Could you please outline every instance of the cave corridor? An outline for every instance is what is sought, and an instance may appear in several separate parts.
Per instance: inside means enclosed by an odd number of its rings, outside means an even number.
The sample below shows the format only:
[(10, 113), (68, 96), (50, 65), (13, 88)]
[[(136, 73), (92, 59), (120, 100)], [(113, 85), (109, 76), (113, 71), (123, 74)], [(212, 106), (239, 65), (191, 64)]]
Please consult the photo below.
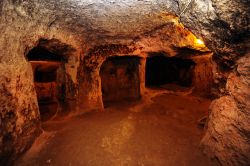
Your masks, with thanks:
[(0, 0), (0, 162), (0, 166), (34, 166), (38, 165), (59, 166), (214, 166), (249, 166), (250, 160), (250, 64), (250, 32), (249, 27), (250, 9), (249, 0), (204, 0), (184, 0), (180, 1), (160, 0), (97, 0), (93, 1), (55, 0), (44, 1), (34, 0), (27, 1)]
[(193, 73), (192, 68), (194, 68), (195, 64), (192, 60), (188, 60), (175, 58), (169, 58), (162, 56), (158, 56), (154, 57), (151, 57), (147, 59), (146, 66), (146, 86), (158, 86), (166, 84), (174, 83), (179, 85), (182, 86), (191, 86)]
[(34, 79), (34, 83), (36, 91), (37, 98), (41, 120), (44, 121), (49, 119), (55, 115), (58, 109), (58, 106), (60, 98), (59, 96), (62, 96), (62, 91), (59, 91), (59, 87), (60, 83), (57, 78), (57, 73), (60, 66), (62, 62), (62, 57), (52, 53), (44, 48), (38, 46), (29, 51), (28, 55), (27, 53), (27, 58), (30, 63), (31, 63), (33, 71)]

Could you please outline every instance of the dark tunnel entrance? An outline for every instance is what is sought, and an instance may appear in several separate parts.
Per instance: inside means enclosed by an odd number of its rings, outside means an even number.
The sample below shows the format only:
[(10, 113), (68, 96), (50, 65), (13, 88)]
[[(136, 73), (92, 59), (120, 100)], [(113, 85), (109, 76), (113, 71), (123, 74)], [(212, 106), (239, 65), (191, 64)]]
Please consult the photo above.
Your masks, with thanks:
[(42, 121), (45, 121), (49, 119), (54, 115), (56, 114), (58, 106), (59, 96), (59, 92), (58, 79), (57, 74), (58, 76), (58, 70), (60, 67), (62, 63), (62, 57), (56, 54), (52, 53), (46, 49), (38, 46), (34, 48), (27, 54), (27, 57), (32, 66), (34, 75), (34, 82), (37, 95), (38, 105), (39, 103), (39, 109)]
[(146, 82), (146, 87), (158, 87), (167, 84), (176, 84), (180, 86), (189, 87), (192, 85), (193, 71), (195, 64), (192, 60), (188, 59), (174, 58), (170, 57), (172, 58), (161, 56), (155, 56), (147, 58), (146, 67), (146, 77), (145, 84)]
[(105, 108), (109, 106), (113, 103), (118, 102), (136, 101), (141, 98), (140, 97), (140, 85), (139, 70), (140, 58), (136, 57), (124, 56), (126, 57), (113, 57), (109, 58), (103, 63), (101, 67), (100, 72), (102, 87), (102, 95)]

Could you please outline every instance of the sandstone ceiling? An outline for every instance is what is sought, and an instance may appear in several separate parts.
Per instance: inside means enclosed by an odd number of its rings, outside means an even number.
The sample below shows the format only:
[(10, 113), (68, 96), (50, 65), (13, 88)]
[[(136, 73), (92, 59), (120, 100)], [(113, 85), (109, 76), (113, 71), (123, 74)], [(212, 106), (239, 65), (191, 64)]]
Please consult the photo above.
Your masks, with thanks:
[(173, 19), (168, 17), (169, 13), (173, 16), (180, 16), (180, 21), (197, 36), (204, 40), (209, 48), (219, 55), (217, 59), (222, 59), (224, 63), (230, 66), (232, 61), (240, 54), (246, 50), (246, 45), (241, 43), (249, 39), (249, 0), (239, 0), (235, 1), (229, 0), (220, 1), (214, 0), (149, 0), (66, 0), (32, 0), (28, 1), (22, 0), (4, 0), (1, 5), (2, 26), (2, 30), (6, 28), (6, 23), (9, 23), (10, 27), (15, 31), (22, 31), (23, 35), (32, 37), (40, 33), (41, 36), (49, 32), (64, 33), (68, 38), (72, 37), (78, 41), (82, 41), (80, 45), (100, 45), (109, 42), (113, 43), (118, 42), (124, 42), (132, 41), (136, 38), (143, 36), (147, 33), (159, 28), (163, 28)]

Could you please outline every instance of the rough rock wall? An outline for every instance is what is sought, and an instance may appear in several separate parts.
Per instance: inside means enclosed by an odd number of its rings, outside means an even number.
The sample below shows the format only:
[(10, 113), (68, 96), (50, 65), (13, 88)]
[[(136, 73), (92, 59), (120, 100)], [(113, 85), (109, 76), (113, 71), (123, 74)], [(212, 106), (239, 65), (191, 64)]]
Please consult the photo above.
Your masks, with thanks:
[[(1, 107), (1, 126), (0, 143), (1, 155), (22, 153), (34, 139), (34, 133), (39, 133), (39, 118), (36, 98), (30, 64), (26, 62), (24, 55), (42, 39), (56, 39), (73, 47), (76, 51), (69, 61), (73, 62), (66, 66), (70, 84), (76, 84), (77, 78), (84, 83), (78, 88), (82, 90), (80, 96), (88, 89), (87, 99), (98, 102), (100, 94), (100, 87), (99, 66), (105, 58), (95, 58), (106, 53), (113, 56), (117, 53), (135, 55), (152, 50), (174, 53), (170, 46), (177, 46), (169, 43), (170, 41), (178, 46), (188, 46), (178, 37), (172, 38), (168, 30), (177, 23), (175, 18), (168, 13), (179, 15), (182, 23), (198, 36), (203, 38), (211, 50), (215, 52), (214, 58), (222, 69), (234, 68), (236, 60), (245, 54), (246, 44), (249, 38), (249, 0), (196, 0), (191, 2), (186, 11), (182, 12), (188, 4), (189, 0), (142, 0), (138, 1), (132, 0), (115, 1), (111, 0), (82, 1), (68, 0), (31, 0), (27, 1), (19, 0), (1, 0), (0, 5), (0, 69), (1, 86), (0, 101), (7, 107)], [(212, 153), (223, 163), (236, 163), (235, 157), (231, 157), (229, 150), (230, 141), (225, 141), (223, 139), (213, 140), (221, 134), (230, 140), (235, 149), (241, 148), (226, 132), (222, 132), (226, 128), (222, 128), (220, 132), (211, 132), (214, 128), (212, 122), (218, 120), (222, 125), (227, 123), (221, 120), (223, 116), (222, 111), (218, 111), (217, 115), (210, 119), (211, 123), (208, 127), (208, 131), (205, 140), (207, 149), (213, 149)], [(101, 52), (95, 55), (91, 49), (88, 53), (87, 50), (97, 45), (106, 45), (103, 50), (111, 44), (130, 45), (129, 51)], [(227, 96), (238, 104), (238, 97), (242, 95), (229, 88)], [(249, 110), (237, 106), (238, 109), (232, 109), (233, 114), (240, 112), (245, 116), (249, 114)], [(225, 73), (218, 73), (218, 81), (227, 80)], [(16, 94), (23, 97), (14, 102), (10, 98)], [(235, 154), (245, 157), (248, 153), (235, 150)], [(245, 136), (249, 140), (249, 134), (244, 135), (234, 135), (240, 141)], [(234, 124), (230, 123), (229, 127), (237, 126), (242, 123), (237, 119)], [(2, 139), (9, 132), (12, 139)], [(242, 105), (246, 105), (250, 100), (242, 100)], [(78, 66), (80, 58), (82, 63), (83, 68)], [(79, 101), (84, 100), (84, 96), (79, 97)], [(219, 155), (218, 151), (222, 152), (226, 155)], [(22, 110), (30, 110), (23, 114)], [(244, 78), (250, 76), (247, 72)], [(249, 83), (243, 85), (249, 88)], [(215, 106), (211, 114), (216, 111)], [(10, 147), (5, 149), (3, 154), (3, 147)], [(6, 96), (10, 90), (10, 96)], [(237, 98), (232, 94), (238, 94)], [(77, 75), (77, 68), (80, 71)], [(72, 68), (72, 64), (77, 64)], [(17, 79), (20, 75), (21, 80)], [(222, 145), (220, 147), (214, 144)], [(225, 106), (222, 110), (226, 110)]]
[(213, 65), (211, 53), (209, 53), (209, 54), (192, 58), (192, 59), (196, 64), (193, 73), (193, 78), (192, 82), (194, 87), (194, 93), (198, 93), (196, 94), (207, 96), (207, 97), (212, 96), (212, 88), (214, 84), (214, 75), (213, 70), (214, 66)]
[[(36, 97), (34, 86), (30, 80), (33, 80), (33, 75), (31, 65), (27, 63), (19, 63), (17, 67), (17, 65), (2, 61), (0, 67), (1, 71), (0, 80), (1, 83), (0, 88), (0, 106), (1, 104), (0, 111), (0, 165), (2, 165), (12, 157), (17, 157), (14, 155), (21, 153), (31, 145), (33, 141), (40, 132), (40, 117), (39, 117), (37, 100), (34, 100)], [(6, 45), (2, 45), (1, 44), (0, 48), (5, 49)], [(4, 48), (1, 48), (1, 46), (4, 46)], [(15, 62), (18, 62), (17, 58)]]
[[(211, 106), (211, 114), (209, 118), (207, 130), (206, 134), (202, 141), (202, 144), (206, 153), (220, 161), (222, 165), (249, 165), (250, 159), (250, 154), (249, 115), (249, 105), (250, 101), (249, 94), (249, 55), (247, 55), (247, 49), (249, 49), (249, 41), (250, 29), (249, 25), (250, 16), (249, 14), (250, 8), (248, 0), (238, 0), (234, 1), (230, 0), (213, 0), (210, 2), (206, 1), (211, 5), (204, 6), (203, 10), (198, 10), (194, 6), (194, 10), (190, 10), (183, 16), (182, 20), (187, 27), (191, 29), (196, 33), (203, 37), (208, 47), (213, 50), (215, 54), (214, 59), (216, 60), (219, 70), (215, 73), (217, 78), (217, 82), (226, 82), (225, 90), (221, 89), (221, 98), (215, 100)], [(197, 26), (192, 26), (192, 22), (196, 22)], [(203, 14), (207, 12), (207, 16)], [(231, 68), (228, 72), (224, 72)]]
[(230, 75), (228, 79), (226, 88), (227, 88), (228, 95), (222, 97), (214, 101), (213, 102), (210, 108), (211, 112), (208, 123), (208, 129), (205, 136), (202, 141), (202, 145), (204, 146), (206, 152), (211, 156), (218, 158), (220, 162), (224, 165), (249, 165), (250, 157), (250, 116), (250, 86), (249, 88), (250, 82), (250, 53), (244, 57), (237, 61), (238, 66), (236, 70), (232, 73)]
[(195, 34), (203, 38), (210, 49), (216, 54), (215, 58), (220, 65), (224, 68), (233, 68), (235, 64), (235, 60), (246, 53), (247, 47), (247, 41), (249, 41), (250, 22), (249, 10), (250, 12), (249, 0), (194, 0), (189, 6), (185, 13), (181, 16), (181, 20), (185, 26), (192, 30)]
[[(33, 80), (33, 76), (31, 64), (26, 61), (25, 56), (28, 50), (35, 46), (39, 38), (50, 38), (54, 37), (60, 39), (66, 43), (74, 44), (74, 42), (69, 42), (69, 37), (64, 37), (68, 35), (57, 32), (51, 34), (46, 32), (48, 28), (48, 24), (42, 25), (42, 21), (46, 22), (46, 19), (38, 18), (41, 21), (33, 20), (31, 14), (31, 13), (36, 10), (32, 5), (27, 8), (28, 12), (18, 6), (19, 1), (10, 1), (4, 1), (6, 0), (0, 2), (0, 31), (1, 35), (0, 40), (0, 66), (1, 70), (0, 77), (0, 104), (1, 102), (0, 112), (0, 165), (5, 165), (7, 161), (14, 159), (19, 154), (24, 152), (32, 143), (35, 138), (41, 133), (40, 122), (40, 118), (35, 90)], [(42, 18), (45, 15), (41, 15)], [(40, 15), (35, 16), (39, 17)]]

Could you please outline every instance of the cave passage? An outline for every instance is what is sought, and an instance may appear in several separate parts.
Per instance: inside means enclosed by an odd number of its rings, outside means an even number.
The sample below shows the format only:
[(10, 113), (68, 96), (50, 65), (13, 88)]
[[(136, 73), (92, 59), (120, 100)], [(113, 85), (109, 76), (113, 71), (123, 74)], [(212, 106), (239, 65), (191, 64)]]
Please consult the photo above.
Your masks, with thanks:
[[(58, 66), (54, 66), (51, 68), (49, 68), (42, 70), (41, 69), (39, 70), (40, 65), (38, 68), (36, 68), (34, 75), (34, 81), (38, 83), (43, 83), (56, 82), (57, 74), (57, 72)], [(51, 62), (46, 62), (48, 63), (47, 65)]]
[(102, 65), (100, 71), (101, 80), (102, 84), (102, 93), (104, 105), (106, 107), (111, 103), (125, 101), (131, 101), (138, 100), (140, 97), (140, 87), (139, 70), (140, 58), (136, 57), (133, 57), (126, 56), (122, 57), (112, 57), (107, 59)]
[(30, 51), (27, 55), (28, 61), (54, 61), (58, 62), (63, 60), (63, 57), (54, 53), (51, 52), (45, 48), (41, 47), (42, 46), (38, 46), (36, 47), (35, 47), (31, 50)]
[(51, 117), (56, 113), (58, 105), (58, 88), (57, 73), (62, 61), (61, 57), (43, 48), (38, 46), (34, 48), (28, 53), (27, 57), (30, 62), (32, 65), (33, 70), (34, 74), (34, 82), (37, 95), (38, 105), (39, 103), (39, 109), (42, 121), (48, 120)]
[(176, 84), (182, 86), (188, 87), (192, 85), (193, 69), (195, 65), (195, 64), (192, 60), (186, 59), (176, 58), (172, 58), (161, 56), (154, 56), (152, 57), (148, 57), (146, 63), (146, 77), (145, 84), (146, 82), (146, 87), (156, 87), (167, 84)]

